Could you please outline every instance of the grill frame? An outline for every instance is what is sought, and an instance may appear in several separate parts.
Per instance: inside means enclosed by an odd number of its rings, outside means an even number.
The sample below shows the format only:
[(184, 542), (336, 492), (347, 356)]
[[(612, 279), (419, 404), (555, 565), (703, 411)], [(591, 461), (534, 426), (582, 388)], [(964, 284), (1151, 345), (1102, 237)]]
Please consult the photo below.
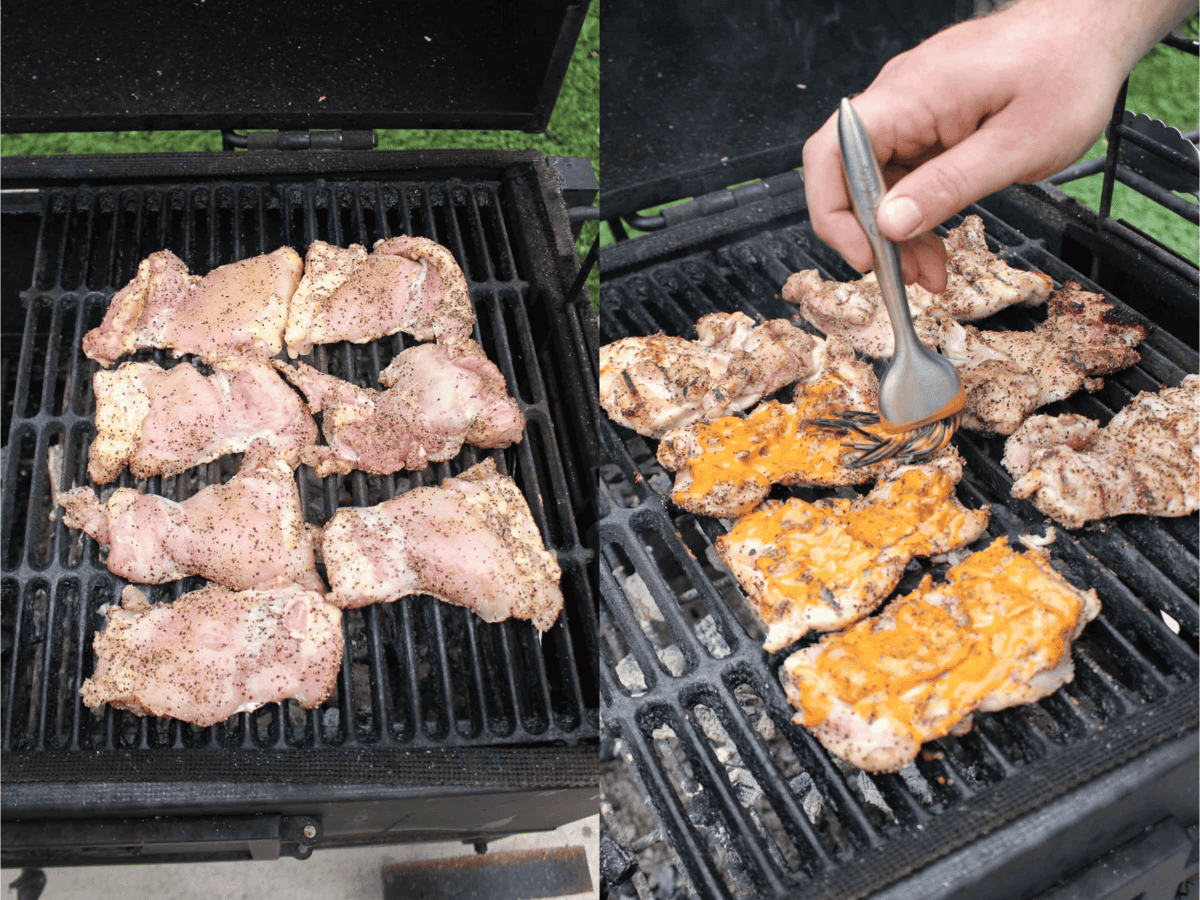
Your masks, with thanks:
[[(633, 759), (632, 769), (695, 887), (702, 896), (730, 896), (730, 888), (710, 859), (711, 833), (694, 826), (697, 815), (669, 786), (653, 738), (654, 726), (670, 720), (681, 744), (691, 744), (688, 761), (716, 813), (700, 820), (721, 822), (764, 896), (858, 896), (887, 887), (883, 896), (990, 896), (988, 879), (1000, 868), (1025, 881), (1026, 897), (1060, 875), (1093, 859), (1097, 849), (1127, 839), (1137, 828), (1168, 815), (1194, 821), (1195, 811), (1151, 789), (1157, 782), (1195, 796), (1195, 737), (1176, 738), (1172, 728), (1195, 729), (1195, 605), (1186, 606), (1193, 645), (1186, 652), (1192, 687), (1174, 694), (1180, 719), (1159, 734), (1163, 742), (1128, 761), (1115, 761), (1074, 789), (1057, 775), (1034, 777), (1046, 789), (1022, 808), (997, 801), (998, 816), (969, 802), (963, 812), (938, 813), (900, 841), (866, 841), (867, 849), (851, 859), (826, 856), (783, 778), (732, 692), (734, 682), (753, 683), (778, 731), (785, 733), (797, 758), (817, 760), (813, 776), (848, 818), (858, 818), (851, 786), (803, 729), (793, 725), (775, 673), (786, 652), (764, 659), (704, 574), (701, 554), (693, 541), (675, 555), (733, 653), (714, 660), (693, 634), (664, 580), (655, 585), (661, 553), (651, 557), (637, 533), (657, 530), (660, 541), (683, 548), (681, 518), (649, 484), (654, 460), (630, 457), (630, 447), (642, 440), (605, 419), (601, 423), (602, 456), (621, 470), (621, 490), (638, 496), (639, 506), (624, 509), (602, 483), (601, 584), (603, 612), (623, 633), (623, 645), (635, 656), (650, 691), (635, 699), (619, 684), (610, 655), (605, 656), (601, 689), (606, 738), (622, 738)], [(627, 333), (660, 330), (695, 337), (689, 326), (703, 311), (740, 308), (752, 316), (792, 318), (794, 311), (776, 293), (789, 272), (812, 266), (781, 263), (781, 245), (794, 252), (797, 232), (825, 277), (856, 278), (808, 229), (802, 192), (794, 192), (605, 248), (601, 255), (605, 324), (621, 310), (626, 318), (601, 333), (605, 343)], [(1099, 290), (1061, 259), (1102, 256), (1104, 276), (1119, 272), (1127, 259), (1154, 275), (1132, 299), (1141, 312), (1162, 316), (1155, 290), (1187, 290), (1183, 284), (1112, 235), (1095, 228), (1084, 208), (1054, 189), (1017, 187), (999, 193), (971, 211), (982, 213), (990, 242), (1028, 264)], [(782, 871), (768, 839), (757, 834), (728, 774), (692, 713), (697, 697), (717, 694), (711, 706), (796, 846), (803, 840), (817, 844), (816, 863), (831, 859), (833, 873), (810, 880)], [(608, 546), (618, 541), (647, 587), (691, 669), (676, 677), (657, 659), (612, 571)], [(1052, 869), (1026, 864), (1043, 851), (1021, 829), (1037, 821), (1063, 841)], [(1033, 508), (1012, 500), (1020, 515), (1000, 517), (988, 535), (1020, 530)], [(1188, 371), (1196, 371), (1196, 351), (1162, 334), (1158, 339)], [(689, 263), (699, 272), (705, 265), (739, 287), (722, 293), (711, 278), (685, 274)], [(668, 313), (647, 311), (654, 304), (686, 310), (691, 320), (676, 328)], [(715, 521), (695, 517), (709, 542), (723, 529)], [(1008, 880), (997, 896), (1015, 896), (1016, 881)], [(644, 282), (643, 292), (631, 301), (635, 279)], [(1086, 562), (1086, 551), (1073, 553), (1075, 566)], [(909, 855), (920, 844), (927, 849), (923, 859)], [(1114, 818), (1087, 819), (1100, 808)], [(1071, 538), (1060, 529), (1059, 545), (1068, 546)], [(997, 470), (988, 476), (1002, 482), (1008, 475)], [(969, 472), (979, 454), (966, 454)]]
[[(461, 734), (451, 695), (444, 607), (427, 597), (366, 616), (398, 624), (397, 653), (415, 663), (413, 622), (425, 617), (428, 631), (422, 640), (438, 684), (427, 690), (401, 671), (410, 715), (408, 735), (395, 737), (377, 714), (377, 740), (362, 740), (343, 692), (353, 686), (349, 651), (335, 692), (344, 740), (336, 746), (325, 740), (319, 709), (305, 714), (308, 746), (289, 745), (287, 716), (276, 716), (275, 743), (258, 744), (245, 720), (231, 750), (215, 729), (189, 747), (175, 724), (166, 727), (171, 749), (151, 747), (146, 720), (140, 720), (132, 748), (116, 741), (110, 724), (99, 756), (79, 746), (77, 728), (68, 747), (48, 748), (43, 727), (31, 751), (19, 749), (12, 738), (13, 703), (6, 703), (4, 734), (5, 825), (77, 816), (81, 805), (109, 815), (177, 815), (320, 811), (325, 818), (321, 845), (443, 838), (448, 834), (472, 840), (555, 826), (593, 811), (598, 725), (593, 551), (595, 448), (577, 436), (594, 432), (596, 323), (589, 299), (566, 296), (579, 268), (557, 174), (538, 152), (413, 151), (325, 154), (191, 154), (162, 156), (5, 159), (2, 169), (4, 213), (37, 214), (63, 196), (85, 196), (90, 209), (108, 191), (119, 199), (130, 185), (166, 196), (182, 187), (188, 219), (195, 191), (232, 191), (235, 233), (238, 204), (246, 193), (280, 191), (281, 202), (296, 188), (305, 197), (304, 236), (300, 252), (317, 236), (342, 244), (338, 214), (325, 218), (330, 234), (317, 234), (312, 198), (325, 194), (336, 211), (344, 185), (401, 186), (396, 203), (407, 210), (404, 187), (416, 187), (427, 217), (420, 232), (436, 237), (433, 191), (466, 194), (468, 228), (461, 229), (453, 212), (439, 220), (458, 259), (481, 227), (471, 193), (482, 189), (496, 216), (490, 245), (498, 268), (472, 271), (473, 257), (464, 268), (481, 321), (482, 341), (500, 367), (531, 421), (526, 440), (512, 451), (494, 451), (503, 470), (514, 463), (542, 533), (560, 559), (571, 629), (561, 621), (544, 638), (547, 655), (528, 623), (486, 626), (458, 607), (471, 647), (464, 657), (472, 683), (465, 699), (481, 718)], [(87, 641), (86, 607), (95, 605), (91, 584), (120, 581), (99, 566), (94, 545), (74, 569), (63, 566), (63, 531), (57, 523), (49, 564), (32, 565), (25, 547), (16, 566), (8, 546), (14, 501), (5, 500), (5, 605), (30, 593), (40, 578), (54, 594), (67, 578), (79, 581), (80, 641)], [(513, 727), (508, 735), (495, 731), (483, 693), (477, 641), (492, 627), (504, 634), (490, 647), (503, 656)], [(91, 417), (67, 405), (67, 416), (53, 416), (39, 402), (32, 417), (14, 413), (5, 433), (38, 435), (31, 497), (43, 490), (46, 428), (70, 428)], [(98, 848), (66, 859), (4, 853), (5, 866), (128, 860), (98, 839)], [(487, 454), (469, 448), (455, 460), (409, 480), (409, 486), (439, 481)], [(429, 690), (443, 706), (443, 734), (428, 734), (419, 709)], [(533, 697), (516, 672), (532, 665), (545, 722), (524, 715), (521, 705)], [(17, 688), (20, 632), (4, 663), (6, 701)], [(33, 360), (24, 354), (14, 379), (4, 386), (5, 400), (28, 387)], [(79, 306), (103, 306), (121, 282), (81, 291)], [(367, 628), (368, 658), (378, 677), (378, 645), (387, 629)], [(55, 309), (71, 290), (26, 287), (23, 298), (48, 296)], [(355, 504), (363, 505), (369, 487), (360, 473), (346, 478)], [(352, 826), (354, 815), (374, 807), (387, 811), (370, 817), (378, 831)], [(459, 821), (428, 811), (434, 796), (458, 811)], [(328, 364), (361, 352), (334, 348), (313, 358)], [(21, 455), (12, 441), (5, 468), (10, 485)], [(326, 481), (323, 508), (336, 508), (339, 492)], [(68, 381), (90, 395), (76, 364)], [(566, 720), (551, 693), (570, 696)], [(222, 482), (237, 467), (210, 464)], [(386, 233), (388, 215), (380, 207), (374, 227)], [(373, 705), (382, 691), (377, 676), (369, 681)], [(74, 332), (74, 359), (84, 327), (82, 314)], [(322, 499), (303, 493), (306, 508)], [(275, 248), (246, 247), (243, 256)], [(78, 820), (95, 830), (99, 818)], [(217, 200), (208, 207), (215, 222)]]

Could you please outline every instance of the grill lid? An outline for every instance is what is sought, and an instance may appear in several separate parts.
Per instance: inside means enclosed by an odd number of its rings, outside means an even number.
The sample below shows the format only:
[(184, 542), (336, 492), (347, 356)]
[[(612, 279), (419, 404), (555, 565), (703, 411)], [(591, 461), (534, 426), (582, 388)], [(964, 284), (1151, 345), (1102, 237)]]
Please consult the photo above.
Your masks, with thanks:
[(715, 6), (702, 0), (683, 0), (669, 4), (602, 3), (606, 47), (620, 46), (622, 52), (605, 55), (601, 115), (605, 217), (626, 216), (654, 204), (697, 195), (800, 166), (802, 144), (836, 108), (837, 99), (864, 90), (887, 60), (972, 12), (970, 3), (930, 0), (909, 4), (863, 2), (858, 0), (833, 4), (815, 2)]
[(0, 129), (6, 132), (260, 128), (487, 128), (544, 131), (587, 10), (584, 4), (565, 0), (529, 5), (467, 0), (455, 3), (242, 4), (225, 0), (196, 0), (182, 5), (120, 0), (90, 14), (78, 6), (53, 2), (6, 4), (0, 17), (3, 64)]

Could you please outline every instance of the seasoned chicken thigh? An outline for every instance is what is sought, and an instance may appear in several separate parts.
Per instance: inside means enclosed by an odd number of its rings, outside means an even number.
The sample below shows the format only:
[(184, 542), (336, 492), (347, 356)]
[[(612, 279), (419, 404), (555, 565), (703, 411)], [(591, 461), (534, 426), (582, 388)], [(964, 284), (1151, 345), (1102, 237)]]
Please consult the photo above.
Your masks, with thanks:
[(268, 590), (233, 592), (214, 585), (184, 595), (173, 603), (149, 604), (144, 594), (130, 585), (123, 591), (120, 604), (107, 607), (107, 626), (95, 635), (92, 646), (99, 660), (94, 673), (79, 689), (85, 706), (95, 707), (104, 703), (142, 715), (167, 716), (204, 727), (219, 723), (240, 712), (250, 712), (268, 703), (294, 699), (306, 710), (318, 706), (332, 694), (341, 665), (344, 644), (340, 609), (325, 602), (321, 594), (293, 584)]
[[(1045, 302), (1054, 287), (1048, 275), (1012, 268), (988, 249), (981, 218), (971, 214), (943, 240), (947, 254), (947, 288), (938, 296), (915, 284), (906, 288), (910, 311), (922, 342), (932, 346), (936, 343), (937, 318), (943, 315), (958, 321), (977, 321), (1012, 305), (1035, 306)], [(830, 336), (840, 335), (850, 340), (858, 351), (874, 357), (891, 357), (895, 340), (874, 272), (853, 283), (825, 282), (816, 270), (805, 270), (790, 276), (782, 291), (783, 298), (798, 305), (804, 318)]]
[(299, 448), (316, 442), (317, 431), (315, 422), (296, 393), (266, 364), (241, 358), (231, 357), (211, 360), (213, 375), (205, 377), (187, 362), (166, 370), (152, 363), (125, 363), (113, 371), (98, 371), (93, 377), (96, 435), (90, 451), (88, 471), (93, 481), (101, 484), (113, 481), (127, 463), (135, 476), (172, 475), (229, 453), (245, 452), (256, 439), (263, 439), (292, 465), (298, 464)]
[(1068, 397), (1082, 387), (1095, 391), (1102, 383), (1091, 376), (1108, 374), (1135, 364), (1141, 357), (1134, 348), (1146, 337), (1146, 328), (1138, 319), (1118, 309), (1100, 295), (1082, 290), (1079, 285), (1070, 281), (1050, 298), (1048, 318), (1032, 332), (983, 331), (948, 320), (942, 322), (940, 340), (942, 351), (957, 367), (967, 396), (962, 423), (965, 428), (1008, 435), (1013, 433), (1025, 418), (1040, 406)]
[(106, 564), (111, 572), (132, 581), (158, 585), (196, 574), (235, 590), (266, 588), (293, 582), (323, 593), (324, 586), (316, 572), (312, 542), (303, 518), (292, 467), (284, 460), (273, 456), (261, 440), (247, 455), (238, 474), (226, 484), (210, 485), (182, 503), (121, 487), (103, 503), (92, 488), (82, 487), (55, 495), (55, 501), (65, 509), (64, 525), (81, 529), (109, 549)]
[(401, 236), (377, 242), (371, 255), (358, 243), (344, 249), (318, 240), (311, 243), (306, 258), (304, 276), (294, 294), (288, 315), (285, 338), (290, 358), (310, 353), (313, 345), (345, 340), (361, 344), (402, 330), (422, 341), (453, 341), (471, 337), (475, 319), (464, 274), (448, 249), (426, 238)]
[(331, 587), (327, 600), (344, 609), (389, 602), (411, 594), (429, 594), (447, 602), (470, 608), (487, 622), (497, 622), (509, 618), (530, 619), (539, 630), (549, 630), (562, 610), (561, 571), (553, 555), (546, 550), (523, 494), (511, 479), (499, 474), (490, 458), (436, 487), (419, 487), (371, 508), (340, 508), (325, 527), (322, 553)]
[(1014, 475), (1013, 496), (1030, 499), (1039, 510), (1069, 528), (1079, 528), (1087, 522), (1126, 513), (1179, 517), (1200, 510), (1200, 376), (1188, 375), (1179, 387), (1140, 393), (1103, 428), (1097, 421), (1075, 415), (1030, 417), (1007, 440), (1003, 464)]
[(613, 420), (644, 435), (656, 438), (673, 428), (710, 420), (744, 410), (780, 388), (820, 370), (824, 355), (825, 343), (780, 319), (757, 326), (744, 313), (710, 313), (696, 323), (698, 341), (663, 335), (624, 338), (600, 348), (599, 402)]
[(1042, 552), (1015, 553), (1003, 537), (948, 570), (944, 584), (926, 576), (916, 590), (891, 602), (879, 616), (864, 620), (788, 657), (781, 674), (789, 702), (800, 712), (793, 720), (811, 730), (828, 751), (857, 767), (872, 772), (894, 772), (915, 759), (922, 742), (971, 730), (974, 711), (990, 712), (1042, 699), (1073, 679), (1071, 644), (1101, 609), (1095, 590), (1079, 591), (1054, 570)]
[(271, 253), (216, 268), (204, 277), (189, 275), (185, 263), (168, 250), (155, 252), (140, 263), (136, 277), (112, 297), (103, 323), (83, 336), (83, 353), (107, 368), (118, 358), (141, 348), (167, 348), (177, 356), (191, 352), (207, 359), (216, 356), (241, 355), (265, 358), (280, 353), (290, 300), (299, 283), (303, 263), (294, 249), (283, 247)]
[(423, 469), (432, 461), (446, 461), (456, 456), (464, 442), (483, 448), (503, 447), (521, 441), (525, 420), (518, 404), (509, 396), (503, 376), (474, 341), (467, 339), (450, 344), (422, 344), (403, 350), (379, 376), (386, 392), (361, 388), (299, 362), (295, 368), (277, 361), (276, 366), (308, 399), (312, 412), (323, 412), (323, 431), (329, 446), (308, 446), (301, 451), (301, 459), (321, 476), (335, 472), (346, 473), (356, 468), (374, 474), (388, 474), (404, 469)]

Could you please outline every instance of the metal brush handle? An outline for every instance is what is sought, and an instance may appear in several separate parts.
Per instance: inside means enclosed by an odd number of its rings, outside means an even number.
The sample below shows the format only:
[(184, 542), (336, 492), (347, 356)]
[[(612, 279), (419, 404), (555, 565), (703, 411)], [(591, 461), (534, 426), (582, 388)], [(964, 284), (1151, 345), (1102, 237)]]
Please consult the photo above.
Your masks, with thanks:
[(838, 124), (839, 141), (849, 196), (857, 221), (866, 233), (874, 255), (876, 277), (892, 324), (895, 337), (896, 355), (919, 346), (912, 322), (903, 280), (898, 246), (882, 235), (877, 226), (876, 213), (886, 191), (883, 175), (866, 130), (848, 99), (843, 98), (840, 105)]

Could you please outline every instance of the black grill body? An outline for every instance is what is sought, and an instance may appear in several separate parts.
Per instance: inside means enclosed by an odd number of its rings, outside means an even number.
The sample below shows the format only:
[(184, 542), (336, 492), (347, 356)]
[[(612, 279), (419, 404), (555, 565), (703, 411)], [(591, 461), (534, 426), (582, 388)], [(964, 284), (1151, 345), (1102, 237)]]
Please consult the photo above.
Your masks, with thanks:
[[(701, 896), (1028, 898), (1149, 826), (1166, 819), (1188, 854), (1194, 845), (1197, 789), (1197, 515), (1174, 520), (1127, 516), (1072, 532), (1058, 527), (1052, 562), (1073, 584), (1096, 588), (1104, 609), (1073, 647), (1075, 681), (1036, 704), (978, 716), (972, 733), (931, 743), (916, 762), (918, 777), (867, 776), (837, 764), (791, 716), (777, 673), (788, 652), (762, 652), (760, 627), (711, 545), (728, 526), (712, 518), (682, 514), (667, 498), (672, 478), (654, 459), (657, 444), (604, 418), (602, 423), (600, 558), (603, 720), (606, 738), (617, 739), (663, 840), (672, 846), (690, 884)], [(741, 311), (759, 320), (796, 315), (778, 293), (790, 272), (816, 267), (827, 280), (859, 277), (812, 233), (800, 190), (605, 248), (602, 254), (602, 342), (660, 331), (695, 339), (695, 319), (711, 311)], [(1187, 342), (1171, 334), (1168, 309), (1195, 306), (1195, 289), (1096, 226), (1094, 215), (1055, 189), (1010, 188), (967, 210), (982, 215), (990, 247), (1016, 266), (1048, 272), (1058, 285), (1072, 279), (1155, 321), (1137, 366), (1109, 377), (1100, 393), (1078, 395), (1043, 411), (1080, 413), (1106, 421), (1134, 396), (1197, 371), (1196, 335)], [(954, 440), (967, 463), (957, 495), (967, 507), (992, 506), (992, 523), (978, 550), (1000, 535), (1042, 534), (1046, 521), (1030, 504), (1010, 497), (1011, 479), (999, 463), (1004, 441), (962, 431)], [(1011, 310), (980, 324), (986, 328), (1029, 329), (1045, 313)], [(906, 574), (897, 592), (913, 588), (923, 573), (945, 568), (925, 565)], [(772, 496), (826, 497), (833, 491), (777, 488)], [(1093, 253), (1102, 258), (1103, 286), (1084, 277)], [(1140, 276), (1140, 287), (1115, 295), (1106, 284), (1132, 285)]]
[[(238, 858), (305, 853), (317, 846), (457, 837), (467, 840), (553, 827), (593, 812), (598, 724), (594, 535), (596, 323), (586, 294), (581, 305), (567, 296), (579, 266), (556, 176), (536, 152), (423, 151), (388, 153), (237, 154), (4, 160), (4, 241), (3, 698), (4, 862), (5, 866), (159, 859)], [(157, 249), (172, 249), (197, 273), (287, 244), (303, 255), (312, 240), (366, 244), (400, 233), (428, 236), (448, 246), (464, 268), (478, 322), (475, 337), (500, 368), (529, 421), (522, 444), (491, 454), (524, 492), (547, 546), (560, 560), (566, 608), (559, 622), (541, 638), (528, 622), (485, 624), (466, 610), (424, 596), (344, 614), (346, 651), (336, 690), (326, 704), (307, 712), (289, 700), (208, 728), (81, 705), (77, 689), (95, 666), (91, 644), (102, 604), (118, 600), (123, 583), (104, 569), (95, 543), (52, 518), (51, 467), (63, 488), (85, 483), (94, 407), (90, 379), (97, 366), (79, 352), (82, 335), (101, 321), (110, 296), (131, 278), (140, 259)], [(460, 472), (486, 456), (470, 446), (451, 462), (388, 477), (352, 475), (318, 479), (302, 466), (297, 475), (306, 521), (321, 525), (341, 505), (370, 505)], [(306, 361), (361, 386), (377, 387), (378, 372), (411, 340), (399, 335), (367, 344), (318, 347)], [(235, 473), (241, 460), (231, 456), (172, 478), (149, 478), (147, 490), (180, 500)], [(152, 601), (175, 597), (202, 584), (192, 579), (148, 591)], [(164, 351), (141, 351), (132, 358), (174, 364)], [(127, 471), (116, 485), (137, 486)]]

